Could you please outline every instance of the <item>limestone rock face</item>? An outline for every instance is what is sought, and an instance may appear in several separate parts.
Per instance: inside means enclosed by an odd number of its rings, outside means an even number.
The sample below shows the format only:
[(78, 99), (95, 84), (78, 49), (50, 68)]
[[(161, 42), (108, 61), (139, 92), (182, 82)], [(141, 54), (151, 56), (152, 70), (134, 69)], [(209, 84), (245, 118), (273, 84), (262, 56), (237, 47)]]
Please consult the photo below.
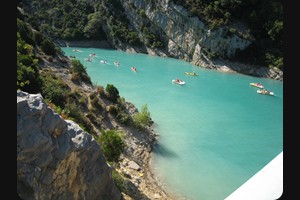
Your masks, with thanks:
[(29, 94), (21, 91), (17, 91), (17, 194), (23, 199), (41, 199), (45, 200), (49, 199), (54, 200), (54, 199), (91, 200), (95, 199), (99, 200), (104, 199), (115, 200), (120, 199), (121, 193), (116, 187), (111, 175), (111, 169), (102, 153), (101, 148), (91, 135), (83, 131), (75, 122), (63, 119), (50, 108), (46, 104), (40, 94)]
[[(242, 23), (236, 23), (229, 26), (221, 26), (213, 30), (197, 17), (192, 17), (189, 10), (187, 10), (181, 6), (173, 3), (173, 1), (167, 0), (154, 0), (150, 1), (146, 0), (121, 0), (121, 2), (124, 7), (127, 17), (136, 30), (140, 30), (138, 21), (144, 20), (140, 15), (139, 11), (144, 9), (146, 17), (149, 22), (150, 30), (154, 33), (160, 36), (167, 46), (163, 53), (159, 53), (159, 51), (148, 51), (149, 54), (165, 55), (187, 61), (195, 65), (211, 69), (218, 69), (223, 70), (224, 64), (229, 70), (256, 76), (272, 78), (278, 80), (283, 80), (283, 73), (280, 69), (269, 70), (267, 66), (245, 66), (241, 63), (230, 63), (228, 58), (233, 58), (236, 54), (238, 52), (245, 49), (255, 41), (254, 36), (250, 34), (246, 25)], [(217, 58), (222, 58), (221, 60)]]
[[(147, 17), (153, 24), (158, 31), (163, 35), (168, 42), (168, 53), (172, 56), (196, 63), (198, 60), (202, 60), (201, 54), (204, 54), (199, 50), (205, 49), (222, 56), (230, 57), (234, 56), (237, 50), (243, 50), (253, 42), (252, 37), (246, 37), (243, 35), (247, 35), (246, 31), (244, 27), (238, 27), (236, 33), (228, 33), (227, 27), (222, 27), (212, 30), (196, 17), (191, 17), (189, 11), (180, 6), (175, 4), (171, 1), (167, 0), (155, 1), (140, 0), (124, 1), (122, 0), (124, 7), (130, 15), (128, 18), (132, 21), (136, 21), (139, 17), (138, 10), (144, 10)], [(129, 6), (125, 4), (130, 4), (135, 6)], [(137, 12), (137, 15), (132, 14)], [(202, 48), (195, 48), (198, 46)]]

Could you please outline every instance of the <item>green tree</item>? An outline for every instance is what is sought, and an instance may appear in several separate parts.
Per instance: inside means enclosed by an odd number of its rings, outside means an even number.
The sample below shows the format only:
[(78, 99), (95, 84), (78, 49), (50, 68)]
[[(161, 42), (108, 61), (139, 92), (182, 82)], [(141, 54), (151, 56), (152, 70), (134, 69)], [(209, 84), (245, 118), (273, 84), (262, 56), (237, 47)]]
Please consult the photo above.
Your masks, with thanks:
[(94, 38), (98, 39), (105, 38), (105, 33), (103, 33), (102, 26), (102, 21), (103, 21), (102, 17), (100, 13), (93, 13), (89, 15), (88, 16), (88, 20), (89, 20), (84, 28), (83, 33), (84, 31), (84, 36), (88, 38)]
[(151, 115), (148, 109), (148, 108), (147, 104), (146, 104), (142, 106), (140, 111), (133, 116), (133, 122), (136, 127), (142, 129), (140, 128), (145, 128), (145, 127), (150, 125), (151, 121), (151, 116), (149, 115)]
[(17, 18), (17, 31), (20, 35), (20, 39), (21, 37), (26, 43), (34, 46), (33, 35), (32, 37), (33, 33), (32, 30), (28, 24), (21, 20)]
[(55, 55), (56, 52), (54, 43), (52, 42), (48, 39), (44, 38), (44, 39), (41, 43), (41, 48), (45, 54), (46, 53), (48, 55)]
[(267, 29), (266, 27), (268, 34), (272, 40), (275, 40), (280, 38), (281, 36), (282, 38), (283, 28), (283, 21), (277, 20), (276, 21), (272, 23), (270, 21), (270, 25), (268, 25)]
[(39, 91), (40, 87), (40, 80), (39, 69), (38, 64), (37, 66), (38, 60), (34, 55), (33, 50), (34, 48), (23, 40), (19, 32), (17, 32), (17, 88), (30, 93), (36, 93)]
[(122, 135), (122, 132), (119, 132), (115, 130), (110, 130), (106, 131), (102, 131), (100, 136), (98, 137), (96, 137), (96, 139), (99, 143), (101, 146), (101, 148), (108, 162), (117, 162), (119, 158), (125, 147), (125, 142)]
[(72, 67), (72, 76), (71, 80), (75, 82), (79, 81), (80, 80), (91, 84), (91, 82), (90, 78), (87, 73), (86, 71), (86, 67), (83, 66), (80, 61), (76, 59), (72, 59), (71, 61)]
[(81, 74), (86, 73), (86, 68), (81, 64), (79, 60), (73, 59), (71, 61), (72, 66), (72, 70), (73, 72)]
[(117, 102), (117, 100), (120, 96), (119, 97), (119, 92), (117, 88), (112, 84), (107, 84), (106, 89), (105, 89), (108, 95), (108, 98), (114, 102)]
[(56, 105), (61, 107), (65, 107), (64, 106), (66, 102), (66, 98), (69, 90), (69, 88), (66, 83), (65, 83), (60, 79), (56, 77), (48, 72), (43, 72), (42, 70), (41, 76), (42, 84), (41, 93), (43, 97)]

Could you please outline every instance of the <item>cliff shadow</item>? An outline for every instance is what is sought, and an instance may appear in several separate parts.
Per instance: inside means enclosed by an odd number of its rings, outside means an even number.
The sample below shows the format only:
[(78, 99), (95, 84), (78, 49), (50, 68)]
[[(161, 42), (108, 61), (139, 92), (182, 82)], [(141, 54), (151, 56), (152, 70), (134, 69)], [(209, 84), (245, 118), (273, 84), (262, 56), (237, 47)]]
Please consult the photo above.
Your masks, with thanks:
[(162, 145), (156, 142), (156, 143), (153, 144), (153, 153), (161, 156), (171, 158), (175, 158), (179, 156), (173, 151), (172, 151), (164, 146), (165, 145)]

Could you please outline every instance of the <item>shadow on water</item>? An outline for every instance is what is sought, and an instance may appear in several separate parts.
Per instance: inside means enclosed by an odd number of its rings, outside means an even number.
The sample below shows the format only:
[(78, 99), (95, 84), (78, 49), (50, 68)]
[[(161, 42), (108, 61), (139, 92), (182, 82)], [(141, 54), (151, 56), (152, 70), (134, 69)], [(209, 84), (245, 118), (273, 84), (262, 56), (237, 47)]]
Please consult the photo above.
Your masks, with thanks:
[(168, 149), (164, 146), (158, 143), (155, 143), (153, 146), (153, 153), (164, 157), (173, 158), (178, 157), (178, 155), (174, 152)]

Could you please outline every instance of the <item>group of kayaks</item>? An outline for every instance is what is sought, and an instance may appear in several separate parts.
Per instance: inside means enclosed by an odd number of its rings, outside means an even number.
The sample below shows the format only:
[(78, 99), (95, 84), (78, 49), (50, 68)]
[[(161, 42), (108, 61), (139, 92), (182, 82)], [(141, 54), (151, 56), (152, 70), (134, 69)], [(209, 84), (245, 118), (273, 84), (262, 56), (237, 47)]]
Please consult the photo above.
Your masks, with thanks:
[[(259, 88), (257, 91), (258, 94), (262, 94), (267, 95), (274, 96), (274, 92), (272, 92), (267, 89), (260, 83), (253, 82), (249, 84), (251, 85), (251, 86)], [(186, 82), (178, 78), (172, 80), (172, 83), (180, 85), (185, 85), (186, 83)], [(92, 62), (93, 59), (92, 58), (96, 57), (96, 54), (89, 54), (90, 57), (83, 59), (86, 61)], [(185, 75), (194, 76), (198, 76), (200, 75), (194, 72), (184, 72)], [(100, 63), (104, 64), (108, 64), (107, 60), (101, 60)], [(114, 65), (116, 66), (120, 66), (120, 64), (118, 61), (114, 61)], [(135, 67), (131, 67), (130, 69), (135, 72), (137, 72), (137, 68)], [(73, 52), (83, 52), (77, 49), (74, 49)], [(71, 58), (75, 58), (75, 56), (70, 56)]]
[[(93, 60), (95, 57), (99, 57), (94, 53), (91, 54), (90, 53), (88, 58), (84, 58), (84, 60), (89, 62), (93, 62)], [(102, 64), (106, 64), (110, 65), (110, 63), (106, 60), (100, 60), (101, 65)], [(120, 63), (118, 61), (114, 61), (113, 64), (118, 67), (120, 66)], [(137, 68), (135, 67), (130, 67), (130, 68), (133, 72), (137, 72)], [(77, 49), (73, 49), (73, 52), (83, 52)], [(70, 56), (70, 58), (75, 58), (75, 56)]]
[[(272, 92), (267, 89), (260, 83), (253, 82), (249, 84), (251, 85), (251, 86), (259, 88), (257, 91), (258, 94), (262, 94), (267, 95), (274, 96), (274, 92)], [(180, 85), (185, 85), (186, 83), (186, 82), (178, 78), (172, 80), (172, 83)], [(92, 58), (96, 57), (96, 54), (89, 54), (90, 57), (83, 59), (86, 61), (92, 62), (93, 59)], [(185, 75), (194, 76), (198, 76), (200, 75), (194, 72), (184, 72)], [(107, 60), (101, 60), (100, 63), (104, 64), (108, 64)], [(118, 61), (114, 61), (114, 65), (116, 66), (120, 66), (120, 64)], [(135, 67), (131, 67), (130, 69), (135, 72), (137, 72), (137, 68)], [(83, 52), (77, 49), (74, 49), (73, 52)], [(71, 58), (75, 58), (75, 56), (70, 56)]]
[(250, 85), (261, 89), (257, 90), (257, 93), (267, 95), (274, 96), (274, 92), (272, 92), (267, 89), (262, 85), (264, 84), (258, 83), (250, 83)]
[[(89, 62), (93, 62), (93, 58), (94, 58), (98, 56), (94, 53), (91, 54), (90, 53), (88, 58), (84, 58), (84, 60)], [(186, 82), (180, 79), (176, 78), (177, 79), (173, 79), (172, 82), (173, 83), (181, 85), (185, 85), (186, 83)], [(185, 75), (194, 76), (198, 76), (200, 75), (194, 72), (184, 72)], [(100, 60), (100, 63), (103, 64), (109, 64), (107, 60)], [(114, 61), (113, 64), (116, 66), (120, 66), (120, 63), (118, 61)], [(137, 68), (135, 67), (130, 67), (130, 68), (133, 72), (137, 72)], [(73, 49), (73, 52), (83, 52), (77, 49)], [(70, 58), (75, 58), (75, 56), (70, 56)]]

